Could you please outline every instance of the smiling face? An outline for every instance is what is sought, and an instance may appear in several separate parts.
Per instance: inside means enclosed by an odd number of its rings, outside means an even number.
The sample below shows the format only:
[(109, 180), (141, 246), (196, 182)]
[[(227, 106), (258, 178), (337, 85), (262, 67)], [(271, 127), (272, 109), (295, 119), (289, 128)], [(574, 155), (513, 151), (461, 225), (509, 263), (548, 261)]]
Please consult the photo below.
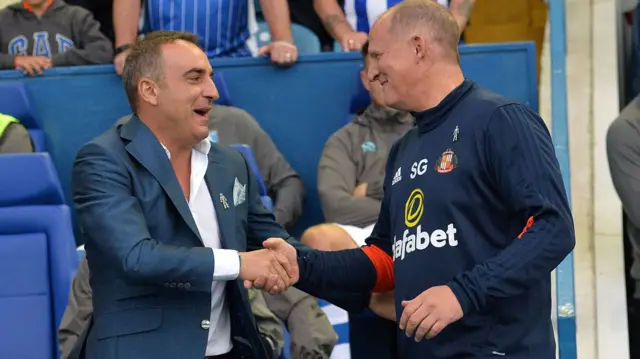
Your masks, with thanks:
[(411, 110), (406, 102), (411, 96), (411, 92), (416, 81), (420, 77), (418, 72), (420, 59), (413, 41), (409, 38), (399, 37), (391, 31), (388, 17), (379, 20), (371, 30), (369, 37), (368, 62), (367, 75), (370, 81), (377, 82), (380, 86), (384, 104), (390, 107), (403, 110)]
[(198, 142), (208, 137), (209, 133), (208, 124), (208, 117), (213, 102), (219, 98), (218, 91), (212, 79), (213, 71), (205, 53), (193, 44), (182, 41), (162, 45), (163, 69), (163, 78), (159, 85), (157, 96), (158, 109), (175, 125), (175, 131), (181, 134), (180, 138), (189, 139)]

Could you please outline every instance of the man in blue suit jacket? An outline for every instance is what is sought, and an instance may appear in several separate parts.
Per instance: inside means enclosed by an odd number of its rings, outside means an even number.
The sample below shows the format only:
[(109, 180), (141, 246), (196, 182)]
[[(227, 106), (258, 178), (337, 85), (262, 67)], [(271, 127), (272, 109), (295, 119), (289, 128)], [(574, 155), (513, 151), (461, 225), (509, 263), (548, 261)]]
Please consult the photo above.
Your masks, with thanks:
[(274, 293), (283, 291), (297, 280), (297, 263), (272, 250), (263, 248), (262, 242), (270, 238), (290, 238), (261, 203), (256, 183), (243, 156), (237, 150), (209, 142), (208, 113), (218, 94), (212, 79), (212, 70), (206, 55), (197, 47), (194, 35), (172, 32), (159, 32), (150, 35), (132, 47), (125, 66), (123, 80), (128, 98), (136, 114), (129, 122), (108, 131), (86, 144), (78, 153), (73, 170), (74, 198), (90, 268), (94, 313), (93, 324), (86, 337), (84, 351), (86, 357), (103, 359), (128, 358), (142, 359), (270, 358), (258, 334), (242, 280)]

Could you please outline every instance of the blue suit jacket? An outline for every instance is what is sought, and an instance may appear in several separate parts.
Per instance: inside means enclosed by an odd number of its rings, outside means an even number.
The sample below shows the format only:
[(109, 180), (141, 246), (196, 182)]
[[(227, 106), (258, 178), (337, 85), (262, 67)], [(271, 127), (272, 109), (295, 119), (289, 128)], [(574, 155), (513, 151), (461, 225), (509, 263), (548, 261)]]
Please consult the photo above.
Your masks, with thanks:
[[(93, 292), (93, 325), (87, 336), (84, 350), (88, 358), (108, 359), (123, 358), (149, 359), (204, 358), (208, 334), (207, 322), (210, 318), (212, 277), (215, 266), (212, 249), (204, 247), (183, 193), (164, 149), (148, 128), (135, 116), (125, 124), (109, 130), (81, 148), (74, 163), (73, 176), (74, 199), (91, 273), (90, 281)], [(261, 242), (270, 237), (290, 238), (288, 234), (261, 203), (257, 184), (243, 156), (233, 148), (212, 144), (205, 180), (214, 203), (223, 247), (240, 251), (262, 248)], [(226, 296), (231, 316), (233, 351), (236, 358), (269, 358), (259, 336), (241, 280), (227, 281)], [(246, 202), (233, 206), (233, 188), (235, 179), (247, 186)], [(230, 208), (224, 208), (220, 199), (221, 194), (227, 198)]]

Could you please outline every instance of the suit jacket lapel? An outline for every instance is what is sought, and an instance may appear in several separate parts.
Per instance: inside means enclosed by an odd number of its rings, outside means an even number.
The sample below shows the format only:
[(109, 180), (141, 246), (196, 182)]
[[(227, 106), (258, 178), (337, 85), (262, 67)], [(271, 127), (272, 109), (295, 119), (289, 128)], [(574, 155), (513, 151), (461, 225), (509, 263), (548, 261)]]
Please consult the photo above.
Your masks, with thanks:
[(205, 176), (205, 180), (214, 204), (220, 232), (221, 236), (220, 240), (223, 248), (228, 249), (238, 249), (238, 243), (235, 237), (235, 220), (233, 198), (233, 179), (231, 175), (232, 171), (223, 163), (216, 144), (212, 144), (209, 154), (209, 164)]
[(121, 127), (120, 131), (121, 137), (132, 141), (126, 145), (126, 150), (144, 167), (151, 173), (161, 186), (185, 222), (202, 243), (200, 235), (185, 198), (169, 159), (165, 151), (162, 146), (149, 129), (134, 115), (130, 120)]

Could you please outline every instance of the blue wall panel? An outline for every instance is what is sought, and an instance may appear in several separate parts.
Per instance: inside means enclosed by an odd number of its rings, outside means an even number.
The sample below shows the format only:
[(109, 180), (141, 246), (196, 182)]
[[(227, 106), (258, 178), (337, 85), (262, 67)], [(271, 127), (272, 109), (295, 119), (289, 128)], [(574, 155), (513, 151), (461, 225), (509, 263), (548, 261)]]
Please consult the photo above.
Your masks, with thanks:
[[(307, 198), (304, 215), (294, 235), (310, 225), (322, 222), (316, 187), (316, 170), (323, 146), (328, 137), (343, 125), (352, 91), (355, 87), (361, 62), (358, 53), (332, 53), (302, 56), (296, 65), (287, 69), (276, 68), (264, 59), (219, 59), (212, 62), (214, 70), (223, 72), (234, 103), (254, 115), (292, 165), (301, 175), (307, 188)], [(50, 69), (41, 77), (28, 78), (18, 71), (0, 71), (0, 81), (24, 81), (37, 114), (37, 121), (46, 134), (48, 147), (56, 165), (67, 199), (70, 200), (70, 177), (73, 160), (80, 146), (113, 125), (117, 119), (130, 111), (119, 77), (113, 71), (111, 65)], [(535, 47), (533, 43), (461, 46), (461, 63), (466, 76), (491, 90), (525, 103), (537, 110), (538, 104)]]

